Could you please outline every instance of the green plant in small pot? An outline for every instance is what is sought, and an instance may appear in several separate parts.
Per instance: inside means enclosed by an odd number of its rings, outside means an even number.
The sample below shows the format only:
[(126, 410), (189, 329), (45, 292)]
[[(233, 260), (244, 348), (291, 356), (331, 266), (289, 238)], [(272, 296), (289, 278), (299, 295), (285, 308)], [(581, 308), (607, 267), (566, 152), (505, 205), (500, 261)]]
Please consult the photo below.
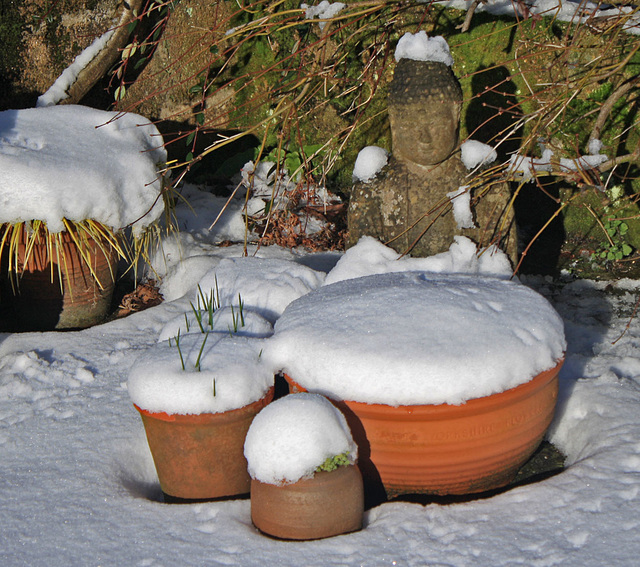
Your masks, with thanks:
[(3, 327), (12, 330), (45, 330), (87, 327), (102, 321), (108, 314), (119, 260), (124, 259), (131, 265), (144, 253), (157, 233), (153, 230), (164, 209), (162, 176), (159, 172), (167, 159), (162, 138), (154, 125), (136, 114), (107, 112), (74, 105), (0, 111), (0, 169), (3, 173), (0, 189), (0, 287)]
[(162, 490), (166, 501), (208, 500), (249, 493), (250, 481), (243, 449), (246, 434), (254, 417), (273, 397), (274, 373), (261, 363), (261, 339), (244, 336), (226, 328), (217, 333), (215, 323), (212, 330), (189, 332), (183, 335), (179, 332), (173, 339), (159, 342), (144, 353), (131, 369), (128, 384), (129, 394), (142, 419)]
[(269, 405), (256, 417), (249, 430), (245, 444), (245, 452), (251, 477), (251, 514), (254, 525), (262, 532), (282, 539), (307, 540), (330, 537), (359, 530), (362, 526), (364, 507), (364, 493), (362, 477), (357, 464), (357, 449), (344, 415), (330, 402), (320, 394), (299, 393), (286, 396)]

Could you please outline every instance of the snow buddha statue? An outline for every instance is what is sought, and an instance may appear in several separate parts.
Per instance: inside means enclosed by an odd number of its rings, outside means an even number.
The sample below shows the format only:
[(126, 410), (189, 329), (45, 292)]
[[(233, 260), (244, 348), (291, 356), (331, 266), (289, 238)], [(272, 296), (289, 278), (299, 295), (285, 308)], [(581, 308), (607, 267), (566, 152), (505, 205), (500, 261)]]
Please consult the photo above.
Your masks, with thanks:
[(440, 62), (399, 59), (388, 94), (388, 112), (392, 136), (392, 153), (386, 166), (371, 180), (356, 182), (351, 195), (348, 213), (348, 246), (355, 245), (362, 235), (372, 236), (401, 253), (409, 253), (414, 256), (428, 256), (448, 250), (455, 235), (465, 235), (482, 247), (497, 243), (514, 261), (516, 254), (515, 225), (512, 214), (506, 212), (510, 198), (508, 184), (502, 183), (472, 189), (466, 219), (463, 223), (454, 214), (452, 196), (466, 185), (472, 185), (458, 147), (458, 131), (462, 102), (462, 90), (449, 66)]

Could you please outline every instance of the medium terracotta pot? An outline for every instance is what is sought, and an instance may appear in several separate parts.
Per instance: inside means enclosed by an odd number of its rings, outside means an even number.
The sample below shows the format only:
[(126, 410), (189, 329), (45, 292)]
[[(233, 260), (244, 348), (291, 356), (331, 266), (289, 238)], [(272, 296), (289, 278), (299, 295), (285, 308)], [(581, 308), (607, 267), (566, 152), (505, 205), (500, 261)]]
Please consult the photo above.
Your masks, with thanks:
[(141, 415), (150, 449), (152, 454), (163, 493), (176, 499), (205, 500), (245, 494), (250, 492), (251, 479), (247, 471), (247, 462), (244, 456), (244, 445), (246, 434), (255, 415), (273, 399), (273, 387), (263, 398), (244, 407), (226, 412), (191, 415), (185, 415), (149, 412), (134, 405)]
[(263, 533), (283, 539), (306, 540), (325, 538), (360, 530), (362, 526), (364, 507), (364, 493), (362, 475), (356, 465), (341, 466), (330, 472), (317, 472), (313, 478), (301, 480), (292, 484), (279, 485), (267, 484), (254, 479), (251, 482), (251, 514), (254, 525)]
[(5, 325), (9, 330), (30, 331), (42, 331), (90, 327), (103, 321), (109, 313), (117, 272), (118, 254), (108, 242), (99, 243), (89, 237), (86, 252), (92, 269), (80, 253), (71, 235), (66, 231), (61, 233), (62, 248), (58, 256), (54, 248), (50, 252), (46, 237), (41, 234), (37, 235), (31, 252), (25, 263), (26, 236), (21, 229), (18, 246), (18, 266), (10, 275), (8, 271), (9, 266), (8, 253), (6, 246), (2, 258), (0, 277)]
[[(366, 482), (373, 484), (381, 482), (388, 498), (402, 494), (421, 493), (443, 495), (456, 495), (483, 492), (505, 486), (513, 480), (519, 468), (529, 459), (541, 442), (554, 414), (558, 391), (558, 376), (563, 360), (554, 367), (539, 374), (527, 383), (498, 394), (470, 400), (461, 405), (442, 405), (392, 406), (347, 401), (334, 403), (345, 413), (359, 450), (359, 461)], [(305, 390), (288, 377), (291, 392)]]

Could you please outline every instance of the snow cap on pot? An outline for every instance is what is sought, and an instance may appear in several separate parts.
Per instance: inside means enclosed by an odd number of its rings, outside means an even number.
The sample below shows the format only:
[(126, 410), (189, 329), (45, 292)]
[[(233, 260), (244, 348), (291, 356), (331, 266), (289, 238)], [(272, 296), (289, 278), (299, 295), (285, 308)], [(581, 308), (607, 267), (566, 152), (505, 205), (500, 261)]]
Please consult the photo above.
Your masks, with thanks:
[(330, 402), (320, 394), (300, 393), (286, 396), (268, 405), (256, 416), (247, 434), (244, 451), (247, 459), (249, 474), (254, 479), (267, 484), (290, 484), (305, 478), (311, 478), (317, 471), (332, 470), (339, 466), (355, 464), (357, 457), (357, 449), (344, 415)]
[(50, 232), (56, 233), (67, 229), (65, 222), (80, 222), (90, 219), (116, 231), (129, 227), (137, 234), (159, 219), (164, 210), (162, 191), (162, 179), (157, 170), (168, 158), (158, 129), (147, 118), (134, 114), (102, 111), (79, 105), (65, 105), (30, 109), (0, 111), (0, 168), (3, 172), (2, 196), (3, 206), (0, 210), (0, 223), (42, 221)]
[(212, 332), (204, 334), (199, 333), (189, 334), (159, 343), (150, 348), (136, 361), (129, 374), (128, 389), (132, 402), (139, 408), (152, 412), (163, 412), (169, 414), (184, 414), (219, 413), (243, 407), (263, 398), (273, 386), (273, 373), (261, 363), (260, 349), (261, 341), (230, 334)]

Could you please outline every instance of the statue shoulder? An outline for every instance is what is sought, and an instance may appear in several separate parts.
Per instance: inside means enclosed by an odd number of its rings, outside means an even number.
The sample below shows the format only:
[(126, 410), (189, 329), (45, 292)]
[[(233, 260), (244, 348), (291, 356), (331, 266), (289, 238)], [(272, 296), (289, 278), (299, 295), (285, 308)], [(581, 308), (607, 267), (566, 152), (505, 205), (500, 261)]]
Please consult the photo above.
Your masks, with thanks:
[(376, 173), (375, 177), (367, 181), (357, 180), (354, 183), (351, 193), (352, 196), (363, 194), (370, 196), (377, 194), (385, 187), (399, 174), (402, 169), (400, 165), (394, 157), (390, 156), (387, 164)]

